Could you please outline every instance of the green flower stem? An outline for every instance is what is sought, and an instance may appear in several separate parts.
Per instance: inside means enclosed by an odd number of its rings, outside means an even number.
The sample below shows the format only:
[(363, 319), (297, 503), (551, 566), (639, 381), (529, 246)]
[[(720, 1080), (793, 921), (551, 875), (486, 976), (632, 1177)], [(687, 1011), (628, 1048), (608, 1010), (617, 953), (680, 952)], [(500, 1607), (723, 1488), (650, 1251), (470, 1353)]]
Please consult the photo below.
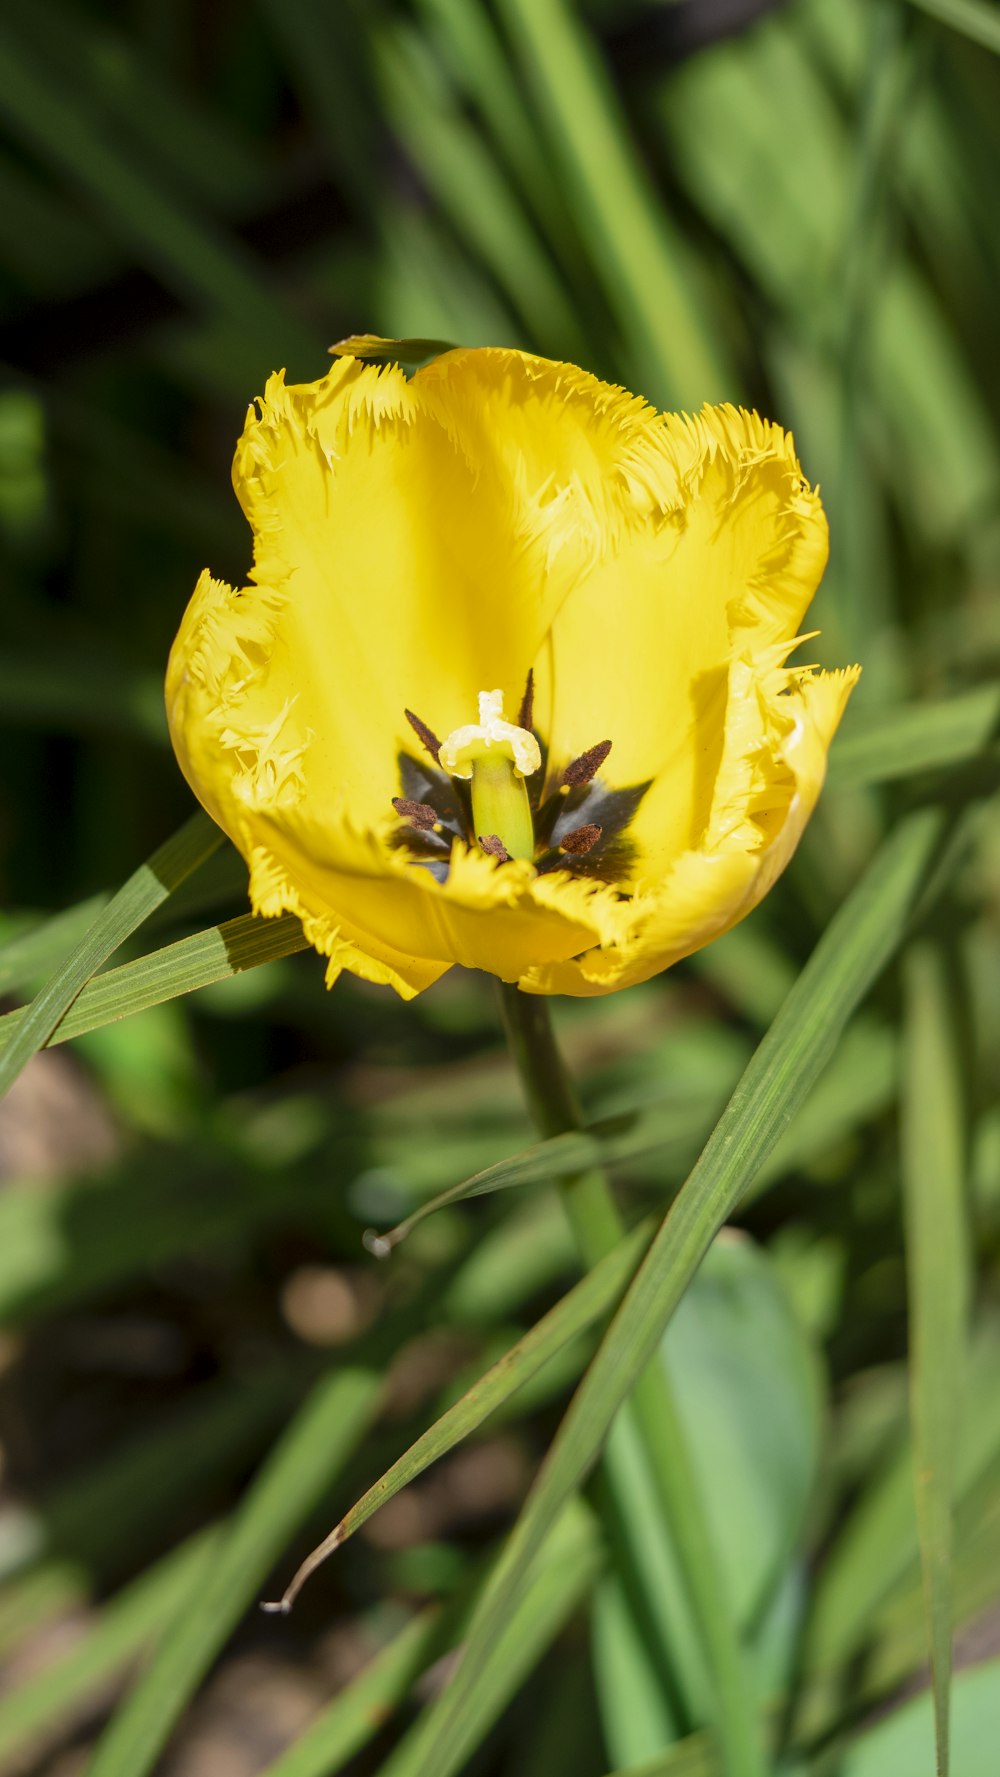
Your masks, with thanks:
[[(640, 1446), (669, 1525), (710, 1676), (709, 1715), (716, 1729), (726, 1777), (765, 1777), (766, 1766), (758, 1713), (669, 1380), (662, 1362), (654, 1362), (641, 1374), (630, 1403)], [(532, 1119), (543, 1139), (585, 1126), (577, 1096), (555, 1037), (548, 999), (500, 982), (498, 990), (502, 1023)], [(564, 1204), (583, 1263), (590, 1268), (619, 1242), (626, 1230), (604, 1172), (592, 1168), (559, 1183)], [(608, 1461), (608, 1488), (624, 1502), (630, 1490), (616, 1478), (617, 1462)]]

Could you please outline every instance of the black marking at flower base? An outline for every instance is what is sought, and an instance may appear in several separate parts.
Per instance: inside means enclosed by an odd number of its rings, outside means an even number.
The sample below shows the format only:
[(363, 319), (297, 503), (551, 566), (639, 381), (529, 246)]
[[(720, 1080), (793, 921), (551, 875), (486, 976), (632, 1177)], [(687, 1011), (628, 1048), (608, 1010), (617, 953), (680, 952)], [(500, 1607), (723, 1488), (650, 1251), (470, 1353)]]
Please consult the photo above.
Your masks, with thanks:
[[(561, 869), (613, 883), (627, 878), (633, 873), (639, 850), (626, 832), (653, 780), (614, 790), (595, 777), (589, 783), (573, 788), (561, 788), (543, 802), (535, 817), (535, 835), (542, 855), (535, 860), (540, 873)], [(564, 840), (580, 828), (600, 828), (600, 836), (586, 852), (573, 854), (560, 850)]]

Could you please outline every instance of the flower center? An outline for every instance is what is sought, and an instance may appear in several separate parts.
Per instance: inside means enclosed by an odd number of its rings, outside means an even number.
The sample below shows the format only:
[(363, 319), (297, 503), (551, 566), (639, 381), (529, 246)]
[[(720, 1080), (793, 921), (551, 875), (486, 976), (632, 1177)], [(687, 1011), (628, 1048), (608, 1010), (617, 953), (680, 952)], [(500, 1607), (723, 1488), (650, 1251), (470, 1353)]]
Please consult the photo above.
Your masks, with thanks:
[(457, 840), (478, 846), (502, 865), (516, 858), (530, 861), (539, 875), (556, 870), (609, 883), (627, 883), (633, 872), (638, 852), (627, 831), (649, 786), (649, 781), (615, 789), (600, 776), (612, 746), (610, 739), (598, 742), (560, 768), (537, 738), (533, 724), (534, 678), (529, 670), (516, 725), (505, 719), (501, 690), (479, 693), (479, 722), (458, 727), (442, 742), (417, 713), (405, 709), (404, 716), (433, 765), (403, 749), (397, 756), (402, 794), (391, 799), (400, 823), (389, 841), (445, 882), (452, 845)]
[(532, 858), (536, 847), (531, 808), (525, 779), (541, 768), (541, 749), (531, 730), (506, 721), (503, 712), (503, 692), (499, 690), (478, 693), (479, 722), (458, 727), (440, 744), (439, 761), (442, 769), (454, 778), (470, 781), (473, 823), (477, 837), (486, 850), (508, 858)]

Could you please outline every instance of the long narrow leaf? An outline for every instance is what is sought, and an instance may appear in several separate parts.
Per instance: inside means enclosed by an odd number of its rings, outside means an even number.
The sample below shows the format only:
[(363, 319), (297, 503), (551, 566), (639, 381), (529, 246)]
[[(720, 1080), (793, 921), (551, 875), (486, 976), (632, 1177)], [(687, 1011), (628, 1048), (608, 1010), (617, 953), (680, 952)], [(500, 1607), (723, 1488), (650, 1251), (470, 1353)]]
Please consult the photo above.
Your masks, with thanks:
[(830, 755), (829, 782), (831, 788), (856, 787), (915, 775), (969, 762), (1000, 737), (1000, 688), (990, 684), (953, 698), (869, 714), (852, 725), (837, 740)]
[[(271, 920), (245, 915), (205, 930), (103, 974), (88, 983), (52, 1034), (52, 1042), (60, 1043), (244, 971), (309, 948), (299, 921), (291, 914)], [(0, 1018), (0, 1056), (15, 1039), (31, 1011), (22, 1009)]]
[(87, 1777), (143, 1777), (155, 1767), (175, 1723), (202, 1678), (244, 1612), (252, 1604), (279, 1551), (321, 1497), (343, 1463), (350, 1457), (370, 1424), (380, 1398), (381, 1382), (376, 1370), (341, 1369), (319, 1385), (274, 1450), (245, 1497), (210, 1568), (184, 1602), (153, 1659), (99, 1743)]
[(509, 1350), (376, 1481), (302, 1564), (283, 1595), (282, 1606), (288, 1608), (309, 1576), (383, 1505), (412, 1480), (471, 1433), (543, 1367), (548, 1360), (616, 1303), (653, 1231), (649, 1219), (631, 1232)]
[(424, 1724), (415, 1774), (428, 1777), (474, 1732), (480, 1676), (553, 1522), (595, 1462), (613, 1419), (658, 1345), (673, 1312), (716, 1231), (728, 1217), (827, 1060), (851, 1012), (893, 954), (903, 936), (947, 832), (946, 816), (928, 808), (902, 822), (824, 935), (746, 1071), (701, 1158), (670, 1210), (565, 1418), (470, 1629), (463, 1658), (450, 1687)]
[(707, 399), (733, 398), (740, 382), (717, 332), (708, 325), (688, 246), (663, 207), (636, 149), (615, 92), (599, 62), (582, 21), (563, 0), (504, 0), (503, 16), (523, 55), (527, 76), (534, 85), (583, 240), (593, 244), (593, 268), (628, 340), (632, 358), (654, 398), (666, 405), (695, 407)]
[(112, 899), (58, 971), (25, 1012), (13, 1038), (0, 1057), (0, 1094), (1, 1098), (33, 1055), (44, 1045), (88, 981), (135, 929), (222, 843), (222, 833), (200, 810), (141, 866)]
[(949, 1766), (949, 1712), (951, 1677), (954, 1460), (959, 1430), (968, 1283), (964, 1185), (964, 1115), (960, 1049), (945, 966), (939, 950), (922, 944), (908, 956), (905, 977), (907, 1015), (901, 1138), (907, 1256), (911, 1357), (910, 1374), (917, 1515), (923, 1568), (934, 1699), (936, 1754), (939, 1777), (947, 1777)]
[(149, 1647), (190, 1597), (193, 1586), (204, 1578), (211, 1555), (219, 1548), (217, 1531), (198, 1533), (147, 1570), (105, 1604), (93, 1627), (68, 1649), (67, 1653), (0, 1699), (0, 1759), (5, 1765), (17, 1755), (19, 1762), (90, 1700), (101, 1697), (109, 1683)]
[[(482, 1668), (475, 1721), (467, 1735), (442, 1747), (435, 1764), (435, 1777), (451, 1777), (462, 1769), (470, 1751), (480, 1745), (501, 1712), (597, 1579), (603, 1563), (603, 1553), (593, 1520), (578, 1503), (570, 1501), (551, 1527), (544, 1554), (523, 1592), (505, 1618), (499, 1634)], [(380, 1768), (380, 1777), (413, 1777), (424, 1769), (420, 1723)]]

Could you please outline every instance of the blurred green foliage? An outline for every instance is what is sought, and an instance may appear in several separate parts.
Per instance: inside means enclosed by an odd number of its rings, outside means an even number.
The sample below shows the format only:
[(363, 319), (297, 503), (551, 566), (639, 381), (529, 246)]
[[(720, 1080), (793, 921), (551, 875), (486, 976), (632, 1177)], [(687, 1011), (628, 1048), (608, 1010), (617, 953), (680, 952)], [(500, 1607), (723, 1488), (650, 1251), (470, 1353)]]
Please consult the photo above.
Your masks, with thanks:
[[(600, 1471), (554, 1520), (500, 1635), (484, 1641), (483, 1579), (623, 1283), (583, 1284), (551, 1181), (596, 1156), (610, 1162), (628, 1222), (663, 1215), (788, 993), (794, 995), (734, 1103), (775, 1123), (728, 1185), (749, 1194), (685, 1294), (663, 1345), (733, 1628), (780, 1777), (911, 1777), (934, 1768), (935, 1722), (923, 1686), (933, 1631), (939, 1753), (946, 1751), (950, 1622), (958, 1628), (950, 1733), (955, 1777), (993, 1770), (1000, 1718), (1000, 1101), (1000, 846), (993, 814), (1000, 718), (1000, 223), (1000, 29), (987, 0), (674, 0), (341, 0), (7, 1), (0, 24), (0, 552), (3, 572), (0, 988), (13, 1010), (57, 973), (53, 998), (0, 1024), (0, 1055), (30, 1054), (95, 968), (102, 967), (0, 1109), (0, 1360), (5, 1411), (0, 1539), (0, 1640), (12, 1667), (0, 1705), (0, 1772), (186, 1775), (210, 1768), (293, 1777), (350, 1771), (447, 1772), (692, 1777), (722, 1770), (709, 1678), (683, 1581), (677, 1529), (639, 1484), (622, 1527)], [(220, 849), (170, 895), (143, 871), (109, 907), (106, 899), (192, 812), (167, 744), (159, 689), (168, 645), (201, 566), (238, 582), (250, 544), (227, 477), (245, 406), (276, 365), (311, 381), (336, 338), (364, 333), (522, 346), (576, 361), (669, 407), (738, 399), (789, 425), (832, 520), (832, 562), (814, 608), (818, 659), (865, 664), (822, 804), (786, 877), (750, 923), (643, 990), (556, 1010), (591, 1128), (534, 1149), (485, 981), (455, 972), (410, 1006), (344, 978), (331, 996), (293, 921), (256, 929), (238, 860)], [(281, 1619), (251, 1609), (362, 1495), (450, 1408), (464, 1440), (358, 1532)], [(471, 1621), (465, 1740), (436, 1741), (438, 1665)], [(449, 1193), (380, 1267), (361, 1238), (418, 1210)], [(844, 979), (828, 946), (793, 984), (840, 907)], [(847, 1030), (821, 1073), (824, 1021)]]

